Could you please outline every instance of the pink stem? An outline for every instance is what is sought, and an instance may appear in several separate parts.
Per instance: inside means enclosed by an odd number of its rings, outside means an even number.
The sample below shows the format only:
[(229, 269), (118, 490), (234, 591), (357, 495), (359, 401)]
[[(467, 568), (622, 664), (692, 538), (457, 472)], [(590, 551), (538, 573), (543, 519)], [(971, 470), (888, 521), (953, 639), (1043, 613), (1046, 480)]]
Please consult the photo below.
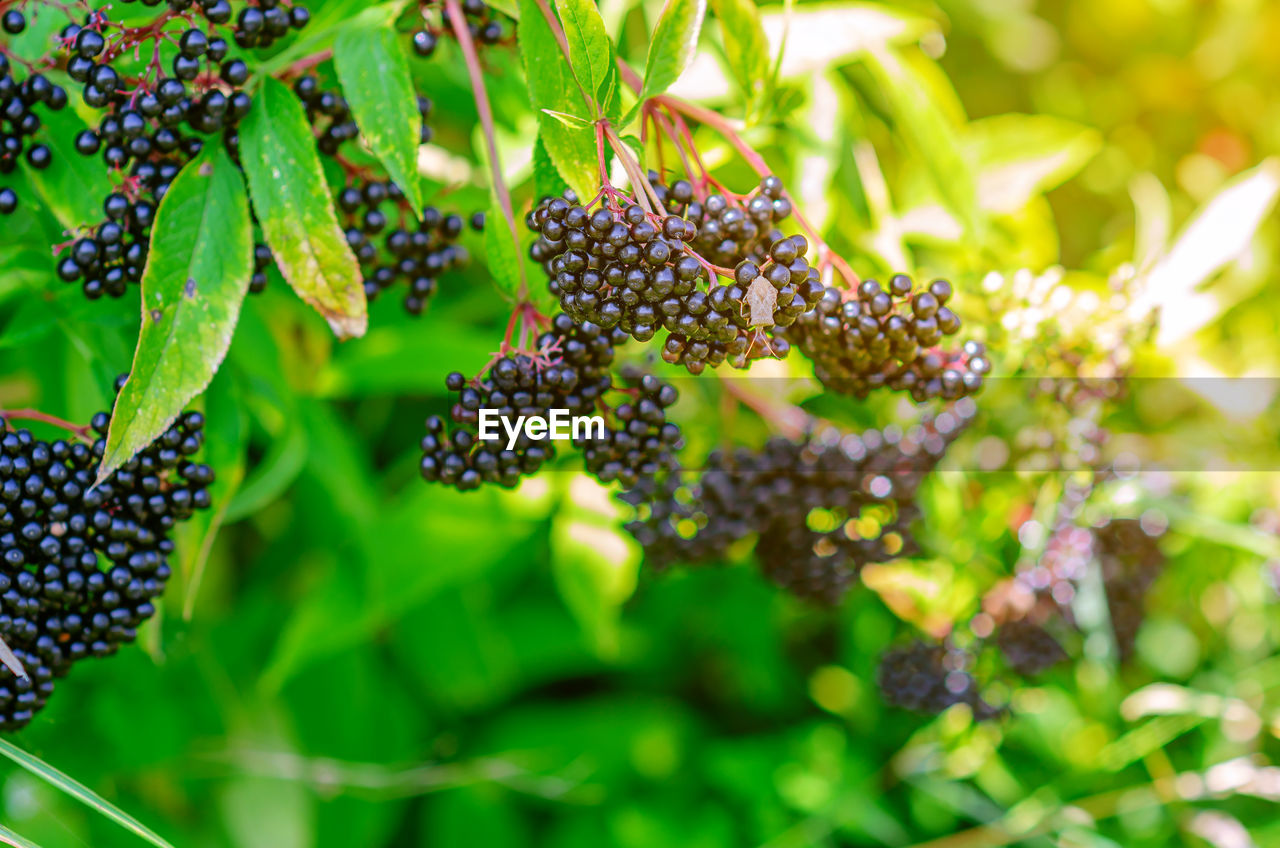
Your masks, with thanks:
[[(464, 19), (459, 0), (445, 0), (448, 17), (464, 56), (478, 113), (486, 142), (493, 186), (507, 224), (517, 257), (521, 256), (521, 246), (509, 191), (502, 174), (491, 107), (488, 98), (476, 49)], [(523, 262), (518, 262), (521, 281), (517, 297), (522, 303), (528, 299), (528, 282), (525, 276)]]
[(35, 421), (57, 427), (74, 434), (87, 441), (91, 441), (90, 432), (90, 427), (76, 425), (66, 420), (32, 409), (18, 409), (16, 410), (0, 410), (0, 419)]

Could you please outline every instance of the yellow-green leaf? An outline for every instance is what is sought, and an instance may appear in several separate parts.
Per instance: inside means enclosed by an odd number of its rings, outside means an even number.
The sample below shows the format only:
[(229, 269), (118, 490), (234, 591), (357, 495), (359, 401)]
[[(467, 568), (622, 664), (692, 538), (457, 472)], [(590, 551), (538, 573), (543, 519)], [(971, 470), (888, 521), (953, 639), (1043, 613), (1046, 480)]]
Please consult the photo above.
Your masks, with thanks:
[(342, 339), (361, 336), (367, 331), (367, 303), (358, 263), (340, 228), (303, 106), (287, 85), (269, 77), (255, 96), (253, 107), (240, 128), (241, 152), (254, 209), (267, 242), (287, 283), (328, 321), (335, 334)]

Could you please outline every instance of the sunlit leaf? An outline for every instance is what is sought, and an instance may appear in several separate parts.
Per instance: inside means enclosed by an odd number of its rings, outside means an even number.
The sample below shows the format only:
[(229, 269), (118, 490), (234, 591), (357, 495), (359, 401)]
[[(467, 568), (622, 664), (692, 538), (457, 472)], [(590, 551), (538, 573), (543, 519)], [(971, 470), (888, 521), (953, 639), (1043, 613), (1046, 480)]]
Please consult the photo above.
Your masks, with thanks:
[(706, 0), (666, 0), (661, 14), (650, 38), (642, 91), (641, 100), (663, 93), (679, 78), (692, 61), (695, 54), (706, 10)]
[(571, 66), (580, 85), (595, 101), (604, 115), (612, 95), (616, 95), (617, 75), (613, 46), (594, 0), (556, 0), (555, 5), (562, 23), (568, 47)]

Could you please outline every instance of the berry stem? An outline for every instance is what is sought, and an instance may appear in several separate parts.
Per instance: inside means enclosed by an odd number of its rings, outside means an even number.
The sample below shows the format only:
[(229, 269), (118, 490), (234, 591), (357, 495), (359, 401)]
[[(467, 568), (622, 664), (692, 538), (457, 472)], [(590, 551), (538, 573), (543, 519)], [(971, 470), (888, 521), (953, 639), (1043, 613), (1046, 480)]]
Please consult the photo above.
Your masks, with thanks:
[[(652, 98), (653, 102), (673, 113), (681, 113), (715, 130), (731, 144), (760, 177), (765, 177), (773, 173), (761, 154), (745, 142), (732, 122), (713, 111), (667, 95), (659, 95)], [(808, 222), (794, 198), (784, 193), (792, 203), (792, 212), (802, 229), (818, 249), (820, 260), (830, 262), (849, 286), (855, 286), (861, 281), (847, 261), (833, 250)]]
[(645, 190), (649, 185), (634, 157), (617, 136), (607, 121), (601, 120), (597, 125), (599, 134), (608, 141), (625, 170), (632, 185), (632, 191), (638, 204), (649, 214), (657, 214), (657, 209), (661, 209), (660, 202), (655, 209), (649, 194)]
[(80, 426), (66, 420), (35, 410), (27, 408), (12, 410), (0, 410), (0, 421), (9, 420), (25, 420), (38, 422), (54, 426), (74, 434), (85, 441), (92, 441), (90, 434), (91, 427), (85, 426)]
[[(498, 200), (518, 258), (522, 255), (521, 244), (513, 211), (509, 188), (503, 178), (492, 113), (477, 52), (469, 30), (464, 21), (459, 0), (445, 0), (448, 17), (462, 51), (471, 82), (471, 86), (487, 147), (493, 190)], [(529, 290), (523, 262), (517, 262), (521, 282), (516, 297), (521, 303), (528, 302)]]
[(288, 79), (299, 76), (333, 57), (333, 49), (327, 49), (301, 58), (292, 63), (278, 73), (277, 77), (281, 79)]

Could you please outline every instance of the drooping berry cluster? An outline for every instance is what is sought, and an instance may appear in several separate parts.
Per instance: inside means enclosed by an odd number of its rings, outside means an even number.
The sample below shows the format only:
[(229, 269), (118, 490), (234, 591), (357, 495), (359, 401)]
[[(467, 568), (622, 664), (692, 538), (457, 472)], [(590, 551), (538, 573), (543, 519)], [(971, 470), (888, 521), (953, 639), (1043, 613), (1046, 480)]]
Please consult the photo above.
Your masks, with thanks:
[[(60, 34), (68, 52), (67, 73), (72, 79), (83, 84), (82, 96), (87, 106), (108, 111), (96, 129), (83, 131), (76, 139), (77, 151), (88, 156), (100, 151), (107, 165), (124, 170), (131, 163), (144, 163), (156, 156), (182, 155), (189, 158), (198, 153), (202, 141), (185, 133), (210, 134), (226, 130), (230, 147), (238, 146), (233, 127), (249, 113), (251, 97), (239, 88), (249, 79), (249, 68), (242, 59), (228, 58), (228, 41), (180, 18), (172, 19), (186, 27), (181, 31), (164, 29), (165, 21), (142, 36), (131, 36), (132, 30), (111, 31), (113, 26), (102, 12), (91, 12), (83, 26), (70, 24)], [(153, 39), (157, 46), (142, 78), (133, 80), (120, 73), (112, 62), (136, 43), (134, 37)], [(223, 0), (199, 4), (210, 25), (228, 22), (232, 8)], [(170, 38), (176, 40), (177, 50), (170, 63), (171, 75), (162, 74), (160, 44)], [(178, 3), (184, 12), (193, 3)]]
[(943, 644), (931, 644), (917, 641), (910, 645), (890, 650), (882, 658), (877, 675), (877, 683), (884, 699), (892, 705), (920, 713), (934, 715), (960, 703), (969, 704), (976, 718), (992, 718), (997, 712), (982, 700), (977, 683), (967, 669), (971, 658), (964, 652)]
[[(506, 41), (511, 28), (507, 17), (481, 0), (462, 0), (461, 7), (466, 26), (473, 40), (481, 45), (496, 45)], [(425, 0), (419, 4), (424, 22), (420, 29), (413, 31), (411, 41), (414, 54), (421, 58), (428, 58), (433, 55), (442, 36), (448, 37), (453, 35), (452, 23), (447, 19), (449, 13), (443, 2)], [(429, 17), (429, 9), (434, 6), (440, 6), (441, 24), (433, 23)]]
[(1006, 622), (997, 631), (996, 643), (1007, 664), (1015, 673), (1026, 676), (1035, 676), (1062, 661), (1067, 659), (1068, 655), (1056, 638), (1043, 626), (1025, 619)]
[(537, 339), (537, 355), (515, 354), (499, 357), (482, 376), (470, 381), (457, 371), (447, 377), (446, 388), (457, 396), (450, 413), (450, 426), (438, 415), (426, 419), (427, 435), (423, 437), (420, 471), (425, 481), (446, 483), (463, 491), (478, 489), (482, 483), (494, 483), (507, 488), (515, 486), (523, 476), (534, 474), (556, 453), (550, 441), (532, 439), (522, 428), (511, 449), (502, 425), (495, 422), (496, 439), (480, 439), (480, 410), (490, 410), (513, 426), (520, 416), (550, 417), (551, 410), (564, 410), (570, 416), (594, 416), (598, 403), (613, 385), (610, 367), (615, 357), (615, 347), (625, 341), (625, 334), (588, 323), (578, 324), (562, 313), (553, 319), (551, 328)]
[(576, 443), (582, 449), (585, 469), (604, 483), (618, 481), (624, 486), (636, 486), (642, 478), (654, 477), (671, 460), (671, 454), (682, 445), (681, 431), (677, 425), (667, 420), (667, 410), (679, 399), (675, 387), (651, 374), (641, 372), (631, 367), (624, 367), (620, 374), (624, 391), (632, 391), (633, 398), (610, 409), (611, 420), (605, 428)]
[(203, 417), (190, 411), (150, 446), (99, 485), (93, 486), (110, 420), (107, 413), (96, 414), (91, 425), (100, 436), (91, 446), (78, 441), (36, 439), (28, 429), (8, 429), (0, 418), (0, 636), (25, 666), (28, 678), (16, 677), (8, 667), (0, 667), (0, 730), (17, 730), (29, 722), (53, 691), (54, 681), (81, 659), (107, 656), (136, 637), (137, 628), (155, 613), (154, 600), (161, 595), (171, 571), (167, 559), (175, 547), (169, 536), (175, 525), (210, 504), (207, 486), (215, 479), (212, 469), (191, 459), (203, 442)]
[(71, 243), (69, 252), (60, 259), (56, 269), (59, 278), (68, 283), (80, 283), (85, 296), (92, 301), (105, 295), (116, 299), (125, 293), (129, 284), (140, 282), (149, 250), (150, 234), (158, 204), (157, 194), (162, 196), (180, 169), (174, 161), (157, 164), (149, 162), (139, 164), (137, 177), (128, 195), (122, 192), (113, 192), (106, 198), (103, 208), (106, 219), (91, 234), (78, 238)]
[(268, 48), (292, 30), (301, 30), (310, 22), (310, 12), (306, 7), (298, 4), (282, 5), (281, 0), (256, 0), (256, 5), (245, 6), (236, 17), (234, 40), (240, 48)]
[(894, 427), (853, 436), (828, 427), (799, 442), (774, 437), (761, 451), (714, 452), (701, 472), (686, 475), (675, 467), (621, 495), (636, 508), (636, 517), (627, 527), (645, 549), (646, 562), (659, 570), (674, 563), (710, 564), (722, 561), (732, 544), (757, 533), (756, 554), (765, 576), (799, 597), (825, 604), (838, 604), (866, 564), (914, 554), (915, 545), (909, 526), (917, 514), (914, 499), (921, 480), (932, 470), (975, 413), (972, 403), (964, 401), (903, 433)]
[[(608, 327), (620, 327), (638, 341), (649, 341), (660, 329), (670, 332), (662, 351), (665, 361), (682, 364), (694, 375), (727, 361), (744, 368), (751, 355), (785, 355), (787, 344), (767, 340), (764, 329), (787, 325), (816, 303), (823, 290), (817, 273), (804, 259), (809, 246), (803, 235), (787, 236), (774, 226), (791, 213), (779, 180), (767, 176), (756, 193), (741, 206), (719, 194), (697, 202), (691, 184), (681, 179), (668, 188), (652, 173), (649, 180), (665, 214), (648, 213), (638, 205), (613, 206), (609, 197), (593, 210), (579, 204), (572, 194), (543, 200), (526, 218), (527, 226), (540, 235), (531, 248), (531, 257), (541, 263), (566, 315)], [(712, 263), (733, 268), (731, 280), (712, 284), (708, 270)], [(758, 338), (761, 350), (752, 350)]]
[(1145, 616), (1145, 597), (1151, 586), (1163, 571), (1166, 559), (1158, 544), (1158, 534), (1150, 533), (1139, 519), (1112, 519), (1106, 524), (1095, 529), (1094, 534), (1097, 555), (1103, 577), (1111, 623), (1121, 661), (1127, 660), (1133, 655), (1138, 631)]
[[(416, 227), (406, 223), (408, 206), (402, 190), (391, 181), (368, 181), (344, 188), (338, 195), (337, 204), (345, 219), (347, 240), (360, 263), (364, 275), (366, 296), (371, 302), (400, 281), (406, 282), (404, 309), (411, 315), (420, 315), (437, 288), (438, 278), (445, 273), (466, 268), (471, 262), (470, 252), (457, 241), (464, 229), (464, 221), (459, 215), (442, 212), (434, 206), (426, 206)], [(381, 206), (388, 201), (394, 205), (399, 224), (388, 231), (389, 221)], [(472, 227), (483, 227), (483, 217), (472, 216)], [(385, 233), (380, 245), (375, 237)]]
[(913, 281), (901, 273), (890, 278), (887, 292), (876, 280), (863, 280), (855, 294), (827, 286), (815, 306), (779, 333), (814, 362), (815, 374), (828, 389), (860, 398), (881, 387), (908, 392), (917, 402), (939, 397), (953, 399), (977, 393), (990, 366), (981, 343), (969, 341), (958, 351), (944, 351), (938, 344), (959, 331), (962, 322), (946, 304), (952, 296), (951, 283), (936, 279), (925, 289), (913, 292)]
[[(36, 108), (41, 107), (56, 111), (65, 107), (68, 99), (65, 89), (52, 83), (43, 74), (33, 73), (19, 83), (13, 72), (14, 68), (8, 57), (0, 52), (0, 176), (11, 174), (18, 166), (25, 152), (25, 159), (31, 167), (40, 170), (47, 168), (52, 160), (51, 149), (45, 144), (26, 145), (27, 140), (38, 132), (42, 124)], [(0, 187), (0, 215), (8, 215), (14, 212), (18, 204), (17, 194), (10, 187)], [(21, 12), (12, 9), (4, 14), (3, 26), (7, 32), (16, 33), (25, 28), (25, 19)]]

